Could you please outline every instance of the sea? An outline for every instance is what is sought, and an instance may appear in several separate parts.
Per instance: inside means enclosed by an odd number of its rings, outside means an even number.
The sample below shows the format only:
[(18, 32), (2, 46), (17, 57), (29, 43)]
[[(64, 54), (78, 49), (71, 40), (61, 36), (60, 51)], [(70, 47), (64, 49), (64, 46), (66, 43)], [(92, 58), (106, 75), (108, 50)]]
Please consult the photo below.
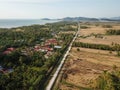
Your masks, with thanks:
[(46, 24), (47, 23), (52, 23), (61, 21), (59, 20), (54, 20), (56, 19), (52, 20), (47, 20), (33, 19), (0, 19), (0, 28), (11, 28), (23, 26), (28, 26), (37, 24), (40, 25)]

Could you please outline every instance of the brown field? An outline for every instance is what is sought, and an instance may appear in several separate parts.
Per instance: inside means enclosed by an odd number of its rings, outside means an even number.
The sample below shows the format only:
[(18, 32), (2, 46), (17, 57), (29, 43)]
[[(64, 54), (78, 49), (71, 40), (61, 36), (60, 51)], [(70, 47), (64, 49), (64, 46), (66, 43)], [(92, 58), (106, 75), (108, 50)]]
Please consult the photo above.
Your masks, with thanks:
[(115, 43), (120, 44), (120, 36), (114, 36), (116, 35), (109, 36), (105, 35), (105, 36), (102, 37), (104, 38), (95, 38), (95, 36), (91, 36), (86, 38), (77, 38), (76, 42), (77, 41), (78, 42), (91, 43), (95, 44), (99, 44), (112, 45), (110, 44)]
[[(62, 90), (86, 90), (90, 88), (90, 87), (94, 87), (94, 82), (97, 77), (102, 73), (107, 70), (107, 71), (111, 71), (113, 70), (113, 66), (118, 66), (116, 67), (120, 68), (120, 57), (116, 56), (116, 52), (112, 52), (108, 51), (94, 49), (84, 48), (80, 48), (80, 51), (77, 51), (77, 47), (73, 47), (70, 53), (64, 66), (65, 69), (61, 83), (59, 85), (59, 89)], [(81, 41), (80, 42), (90, 43), (99, 44), (111, 45), (112, 43), (112, 42), (120, 44), (120, 35), (116, 36), (117, 35), (113, 35), (111, 36), (105, 35), (106, 30), (110, 29), (101, 27), (106, 24), (108, 25), (112, 25), (112, 29), (120, 29), (120, 24), (118, 23), (85, 23), (82, 25), (86, 25), (90, 28), (85, 29), (81, 29), (77, 39), (76, 40), (77, 42)], [(87, 35), (91, 35), (89, 34), (102, 34), (102, 38), (97, 38), (94, 36), (89, 36)], [(89, 37), (84, 38), (78, 37), (81, 36), (88, 36)]]
[[(68, 83), (73, 84), (73, 87), (71, 87), (68, 85), (63, 83), (62, 85), (62, 82), (59, 88), (62, 90), (83, 90), (79, 88), (82, 87), (88, 88), (93, 86), (93, 83), (96, 78), (104, 71), (107, 70), (112, 71), (112, 67), (115, 65), (119, 67), (120, 67), (120, 57), (117, 57), (113, 54), (108, 54), (108, 51), (96, 50), (89, 50), (84, 48), (80, 48), (80, 51), (77, 51), (77, 48), (72, 48), (72, 49), (67, 59), (67, 63), (66, 61), (64, 68), (65, 66), (66, 72), (65, 70), (65, 74), (67, 74), (67, 78), (66, 78), (62, 80)], [(75, 85), (77, 86), (74, 86)]]
[[(86, 35), (84, 36), (89, 35), (93, 33), (96, 34), (105, 34), (106, 30), (113, 29), (119, 30), (120, 28), (120, 23), (115, 24), (117, 23), (92, 23), (92, 25), (90, 22), (90, 25), (83, 24), (80, 26), (86, 26), (90, 28), (85, 29), (81, 29), (79, 34), (82, 35)], [(103, 25), (111, 25), (113, 27), (111, 28), (104, 28)], [(98, 26), (95, 25), (97, 24)]]
[(97, 26), (89, 26), (87, 27), (91, 27), (86, 29), (81, 29), (79, 34), (82, 35), (86, 36), (92, 34), (92, 33), (97, 34), (104, 34), (105, 32), (105, 28), (100, 27), (102, 26), (95, 27)]
[[(79, 37), (75, 40), (78, 41), (86, 43), (102, 44), (111, 45), (112, 43), (116, 43), (120, 44), (120, 35), (105, 35), (106, 31), (110, 29), (114, 29), (119, 30), (120, 28), (120, 24), (114, 25), (113, 23), (112, 28), (103, 28), (101, 24), (99, 26), (95, 26), (93, 23), (93, 25), (89, 26), (91, 25), (88, 26), (88, 25), (85, 26), (91, 27), (86, 29), (82, 29), (79, 31), (79, 35), (77, 36), (87, 36), (89, 37), (83, 38), (79, 38)], [(101, 36), (103, 37), (101, 38), (95, 37), (94, 35), (90, 35), (92, 34), (103, 34)], [(106, 23), (109, 25), (111, 25), (111, 22), (110, 24)], [(89, 34), (90, 36), (88, 36)]]

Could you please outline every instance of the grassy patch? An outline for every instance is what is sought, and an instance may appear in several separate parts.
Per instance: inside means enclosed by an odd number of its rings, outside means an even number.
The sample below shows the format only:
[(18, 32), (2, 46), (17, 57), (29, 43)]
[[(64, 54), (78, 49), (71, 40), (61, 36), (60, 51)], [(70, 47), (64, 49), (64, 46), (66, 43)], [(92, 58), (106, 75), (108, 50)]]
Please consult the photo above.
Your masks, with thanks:
[(63, 79), (62, 84), (69, 86), (67, 87), (76, 88), (77, 88), (81, 90), (91, 90), (93, 89), (84, 87), (71, 83), (64, 80)]

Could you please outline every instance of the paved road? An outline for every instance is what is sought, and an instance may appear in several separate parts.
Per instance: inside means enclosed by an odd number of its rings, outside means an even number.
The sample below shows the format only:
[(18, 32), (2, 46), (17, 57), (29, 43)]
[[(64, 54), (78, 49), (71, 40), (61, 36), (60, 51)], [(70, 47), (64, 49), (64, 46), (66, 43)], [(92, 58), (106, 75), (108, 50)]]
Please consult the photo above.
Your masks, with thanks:
[(55, 82), (55, 80), (56, 80), (59, 73), (65, 61), (67, 56), (68, 56), (70, 50), (71, 50), (73, 42), (74, 42), (77, 37), (78, 33), (80, 29), (80, 24), (78, 24), (79, 28), (78, 26), (78, 30), (75, 36), (71, 42), (66, 53), (65, 53), (63, 58), (61, 62), (53, 76), (49, 82), (46, 88), (46, 90), (51, 90)]

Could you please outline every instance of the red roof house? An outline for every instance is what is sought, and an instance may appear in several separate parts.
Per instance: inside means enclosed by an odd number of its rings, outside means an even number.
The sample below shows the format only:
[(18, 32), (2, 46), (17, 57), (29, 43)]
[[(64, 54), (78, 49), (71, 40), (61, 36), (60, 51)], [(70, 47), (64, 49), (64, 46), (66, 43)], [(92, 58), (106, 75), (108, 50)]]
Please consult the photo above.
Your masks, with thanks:
[(2, 53), (4, 54), (9, 54), (16, 49), (14, 48), (10, 47), (12, 48), (7, 48), (7, 50)]

